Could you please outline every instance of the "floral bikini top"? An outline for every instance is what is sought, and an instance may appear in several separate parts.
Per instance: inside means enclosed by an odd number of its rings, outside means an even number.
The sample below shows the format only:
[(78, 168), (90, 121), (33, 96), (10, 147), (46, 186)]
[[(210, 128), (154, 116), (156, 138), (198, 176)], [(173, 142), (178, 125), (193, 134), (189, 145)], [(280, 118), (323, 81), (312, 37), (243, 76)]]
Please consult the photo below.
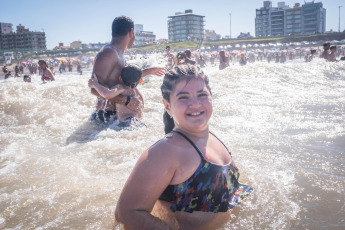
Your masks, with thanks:
[[(174, 130), (172, 131), (179, 134), (187, 140), (195, 149), (201, 157), (201, 162), (200, 164), (192, 176), (183, 183), (176, 185), (168, 185), (159, 198), (159, 200), (166, 201), (172, 204), (170, 208), (173, 212), (178, 211), (183, 211), (192, 213), (193, 211), (212, 212), (216, 213), (219, 212), (225, 212), (229, 209), (231, 209), (242, 201), (246, 197), (250, 194), (253, 189), (250, 187), (245, 185), (241, 185), (238, 180), (239, 176), (239, 170), (232, 161), (227, 165), (224, 166), (211, 163), (204, 159), (203, 155), (196, 145), (186, 136), (178, 131)], [(220, 141), (215, 135), (211, 133), (213, 135)]]

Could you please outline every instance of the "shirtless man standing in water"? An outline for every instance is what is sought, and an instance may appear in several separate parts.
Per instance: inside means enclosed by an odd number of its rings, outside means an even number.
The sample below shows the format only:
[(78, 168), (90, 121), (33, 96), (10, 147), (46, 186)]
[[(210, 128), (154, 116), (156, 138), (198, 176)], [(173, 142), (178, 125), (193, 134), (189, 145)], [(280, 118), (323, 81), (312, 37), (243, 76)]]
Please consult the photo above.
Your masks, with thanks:
[[(122, 16), (115, 18), (112, 24), (112, 38), (111, 42), (103, 47), (96, 56), (92, 74), (91, 76), (96, 75), (99, 83), (105, 87), (110, 88), (120, 83), (119, 79), (122, 69), (125, 65), (126, 62), (123, 55), (126, 50), (132, 47), (135, 39), (134, 28), (134, 22), (129, 18), (125, 16)], [(121, 104), (126, 106), (133, 111), (140, 109), (143, 99), (141, 94), (135, 97), (124, 96), (120, 95), (109, 100), (106, 100), (100, 96), (96, 90), (92, 88), (91, 93), (97, 96), (96, 111), (92, 114), (92, 118), (105, 122), (107, 122), (112, 118), (116, 119), (116, 113), (115, 104)], [(165, 72), (165, 68), (150, 68), (142, 70), (143, 76), (152, 75), (162, 76)]]

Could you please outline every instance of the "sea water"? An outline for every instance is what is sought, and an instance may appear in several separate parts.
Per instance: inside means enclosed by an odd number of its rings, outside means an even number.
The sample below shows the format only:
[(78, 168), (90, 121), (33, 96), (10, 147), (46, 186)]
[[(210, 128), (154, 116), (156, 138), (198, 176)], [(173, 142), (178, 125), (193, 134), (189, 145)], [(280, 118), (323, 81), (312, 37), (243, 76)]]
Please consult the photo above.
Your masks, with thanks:
[[(300, 59), (282, 64), (278, 63), (256, 62), (241, 66), (236, 63), (223, 70), (218, 70), (218, 66), (208, 66), (202, 70), (209, 76), (213, 97), (213, 114), (210, 121), (210, 128), (229, 148), (241, 174), (240, 181), (253, 187), (254, 191), (245, 202), (233, 210), (231, 220), (221, 229), (345, 229), (345, 63), (330, 63), (320, 59), (307, 63)], [(38, 75), (32, 75), (32, 83), (24, 83), (21, 78), (0, 79), (0, 229), (110, 229), (114, 227), (114, 210), (122, 188), (140, 154), (151, 145), (164, 136), (162, 119), (163, 107), (160, 89), (162, 77), (150, 76), (138, 87), (144, 96), (145, 104), (143, 121), (147, 127), (131, 130), (117, 131), (115, 122), (106, 127), (90, 121), (90, 117), (95, 105), (95, 98), (90, 92), (87, 84), (92, 69), (85, 69), (82, 76), (76, 73), (57, 73), (56, 81), (42, 84)], [(159, 54), (131, 61), (143, 66), (165, 66)]]

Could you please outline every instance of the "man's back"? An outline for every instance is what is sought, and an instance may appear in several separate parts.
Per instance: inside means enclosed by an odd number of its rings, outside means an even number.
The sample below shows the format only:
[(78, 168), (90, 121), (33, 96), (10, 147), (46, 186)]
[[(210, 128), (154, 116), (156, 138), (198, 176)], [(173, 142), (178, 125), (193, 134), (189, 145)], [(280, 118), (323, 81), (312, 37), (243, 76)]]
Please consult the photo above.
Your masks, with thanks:
[[(99, 83), (109, 88), (114, 86), (119, 83), (119, 76), (120, 78), (122, 68), (125, 66), (125, 61), (123, 55), (114, 45), (108, 44), (103, 47), (97, 55), (95, 61), (93, 71), (96, 75), (98, 79)], [(110, 110), (115, 111), (115, 104), (108, 102), (107, 105), (103, 98), (98, 97), (96, 108), (98, 110)]]

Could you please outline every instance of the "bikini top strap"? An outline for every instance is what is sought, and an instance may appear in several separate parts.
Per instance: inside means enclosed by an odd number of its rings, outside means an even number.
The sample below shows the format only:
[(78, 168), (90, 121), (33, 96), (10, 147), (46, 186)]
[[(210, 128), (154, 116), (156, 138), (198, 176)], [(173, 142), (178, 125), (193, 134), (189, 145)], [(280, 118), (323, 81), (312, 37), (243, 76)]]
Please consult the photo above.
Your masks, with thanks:
[(210, 133), (223, 144), (224, 147), (226, 148), (230, 155), (231, 157), (231, 153), (225, 144), (214, 134), (210, 131), (208, 132)]
[(183, 137), (192, 145), (203, 160), (204, 160), (204, 158), (201, 152), (197, 146), (184, 134), (182, 132), (175, 130), (173, 130), (171, 131), (179, 134)]

